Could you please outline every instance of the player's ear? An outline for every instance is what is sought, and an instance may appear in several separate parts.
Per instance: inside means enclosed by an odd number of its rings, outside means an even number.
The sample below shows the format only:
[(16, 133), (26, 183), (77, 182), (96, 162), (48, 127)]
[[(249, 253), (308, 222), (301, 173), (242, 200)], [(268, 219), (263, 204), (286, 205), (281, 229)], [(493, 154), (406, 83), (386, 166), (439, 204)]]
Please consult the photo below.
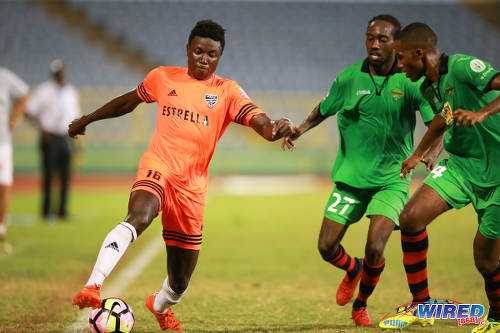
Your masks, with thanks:
[(417, 48), (415, 51), (415, 53), (418, 58), (422, 58), (424, 57), (424, 53), (425, 53), (423, 49)]

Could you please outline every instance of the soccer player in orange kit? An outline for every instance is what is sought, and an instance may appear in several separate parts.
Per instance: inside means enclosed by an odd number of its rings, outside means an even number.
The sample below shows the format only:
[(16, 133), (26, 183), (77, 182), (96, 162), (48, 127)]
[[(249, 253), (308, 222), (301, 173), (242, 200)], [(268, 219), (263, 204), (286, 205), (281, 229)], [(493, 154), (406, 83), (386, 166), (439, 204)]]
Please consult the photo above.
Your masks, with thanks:
[(150, 224), (155, 217), (162, 211), (163, 236), (167, 251), (167, 276), (160, 291), (149, 296), (146, 301), (146, 306), (156, 317), (162, 330), (183, 330), (170, 308), (180, 301), (186, 290), (197, 262), (202, 240), (203, 215), (208, 181), (207, 169), (217, 143), (231, 121), (251, 127), (266, 140), (273, 141), (291, 134), (292, 124), (287, 118), (273, 121), (254, 104), (236, 82), (213, 75), (225, 47), (225, 31), (218, 23), (208, 20), (198, 22), (191, 32), (187, 45), (188, 67), (158, 67), (149, 72), (143, 82), (134, 90), (112, 100), (94, 112), (75, 120), (70, 124), (68, 132), (71, 137), (85, 134), (85, 127), (94, 121), (121, 116), (132, 111), (142, 102), (158, 104), (157, 125), (148, 149), (141, 158), (135, 182), (132, 188), (125, 220), (117, 225), (105, 238), (89, 280), (80, 292), (73, 298), (73, 304), (81, 307), (101, 307), (100, 291), (103, 281), (110, 273), (128, 247)]

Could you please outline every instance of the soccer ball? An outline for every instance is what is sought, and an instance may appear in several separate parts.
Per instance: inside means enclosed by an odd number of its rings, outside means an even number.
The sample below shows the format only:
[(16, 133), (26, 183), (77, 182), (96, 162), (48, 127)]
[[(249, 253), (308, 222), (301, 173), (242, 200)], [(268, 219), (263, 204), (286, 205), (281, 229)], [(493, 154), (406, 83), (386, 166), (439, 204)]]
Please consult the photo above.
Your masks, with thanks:
[(102, 301), (102, 307), (92, 310), (89, 317), (89, 325), (93, 333), (127, 333), (131, 332), (135, 322), (134, 316), (132, 310), (126, 302), (118, 298), (107, 298)]

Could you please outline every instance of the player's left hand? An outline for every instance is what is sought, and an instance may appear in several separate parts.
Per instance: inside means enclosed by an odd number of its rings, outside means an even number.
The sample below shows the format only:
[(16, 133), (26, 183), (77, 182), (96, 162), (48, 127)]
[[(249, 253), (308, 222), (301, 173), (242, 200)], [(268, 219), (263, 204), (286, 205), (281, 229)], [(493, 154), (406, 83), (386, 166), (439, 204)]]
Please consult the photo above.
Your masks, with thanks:
[(453, 112), (453, 118), (456, 122), (456, 126), (460, 126), (464, 129), (467, 125), (470, 129), (471, 128), (477, 123), (479, 123), (483, 121), (486, 117), (485, 113), (480, 111), (476, 112), (460, 109), (458, 109)]
[(421, 162), (425, 164), (426, 168), (427, 171), (431, 171), (434, 168), (435, 164), (436, 161), (439, 155), (439, 151), (436, 153), (432, 153), (430, 152), (426, 154), (425, 155), (421, 160)]
[(408, 174), (412, 171), (411, 170), (415, 169), (417, 165), (421, 160), (422, 162), (422, 157), (414, 154), (410, 155), (407, 159), (403, 161), (401, 169), (400, 177), (406, 179)]

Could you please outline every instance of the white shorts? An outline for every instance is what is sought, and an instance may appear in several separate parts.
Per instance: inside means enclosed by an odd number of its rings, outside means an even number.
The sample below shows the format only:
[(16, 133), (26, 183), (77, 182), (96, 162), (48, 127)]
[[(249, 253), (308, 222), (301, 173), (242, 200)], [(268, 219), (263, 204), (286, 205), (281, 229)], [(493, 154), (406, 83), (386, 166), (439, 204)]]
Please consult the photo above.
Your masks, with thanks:
[(0, 185), (12, 186), (13, 181), (13, 165), (12, 148), (12, 144), (0, 144)]

